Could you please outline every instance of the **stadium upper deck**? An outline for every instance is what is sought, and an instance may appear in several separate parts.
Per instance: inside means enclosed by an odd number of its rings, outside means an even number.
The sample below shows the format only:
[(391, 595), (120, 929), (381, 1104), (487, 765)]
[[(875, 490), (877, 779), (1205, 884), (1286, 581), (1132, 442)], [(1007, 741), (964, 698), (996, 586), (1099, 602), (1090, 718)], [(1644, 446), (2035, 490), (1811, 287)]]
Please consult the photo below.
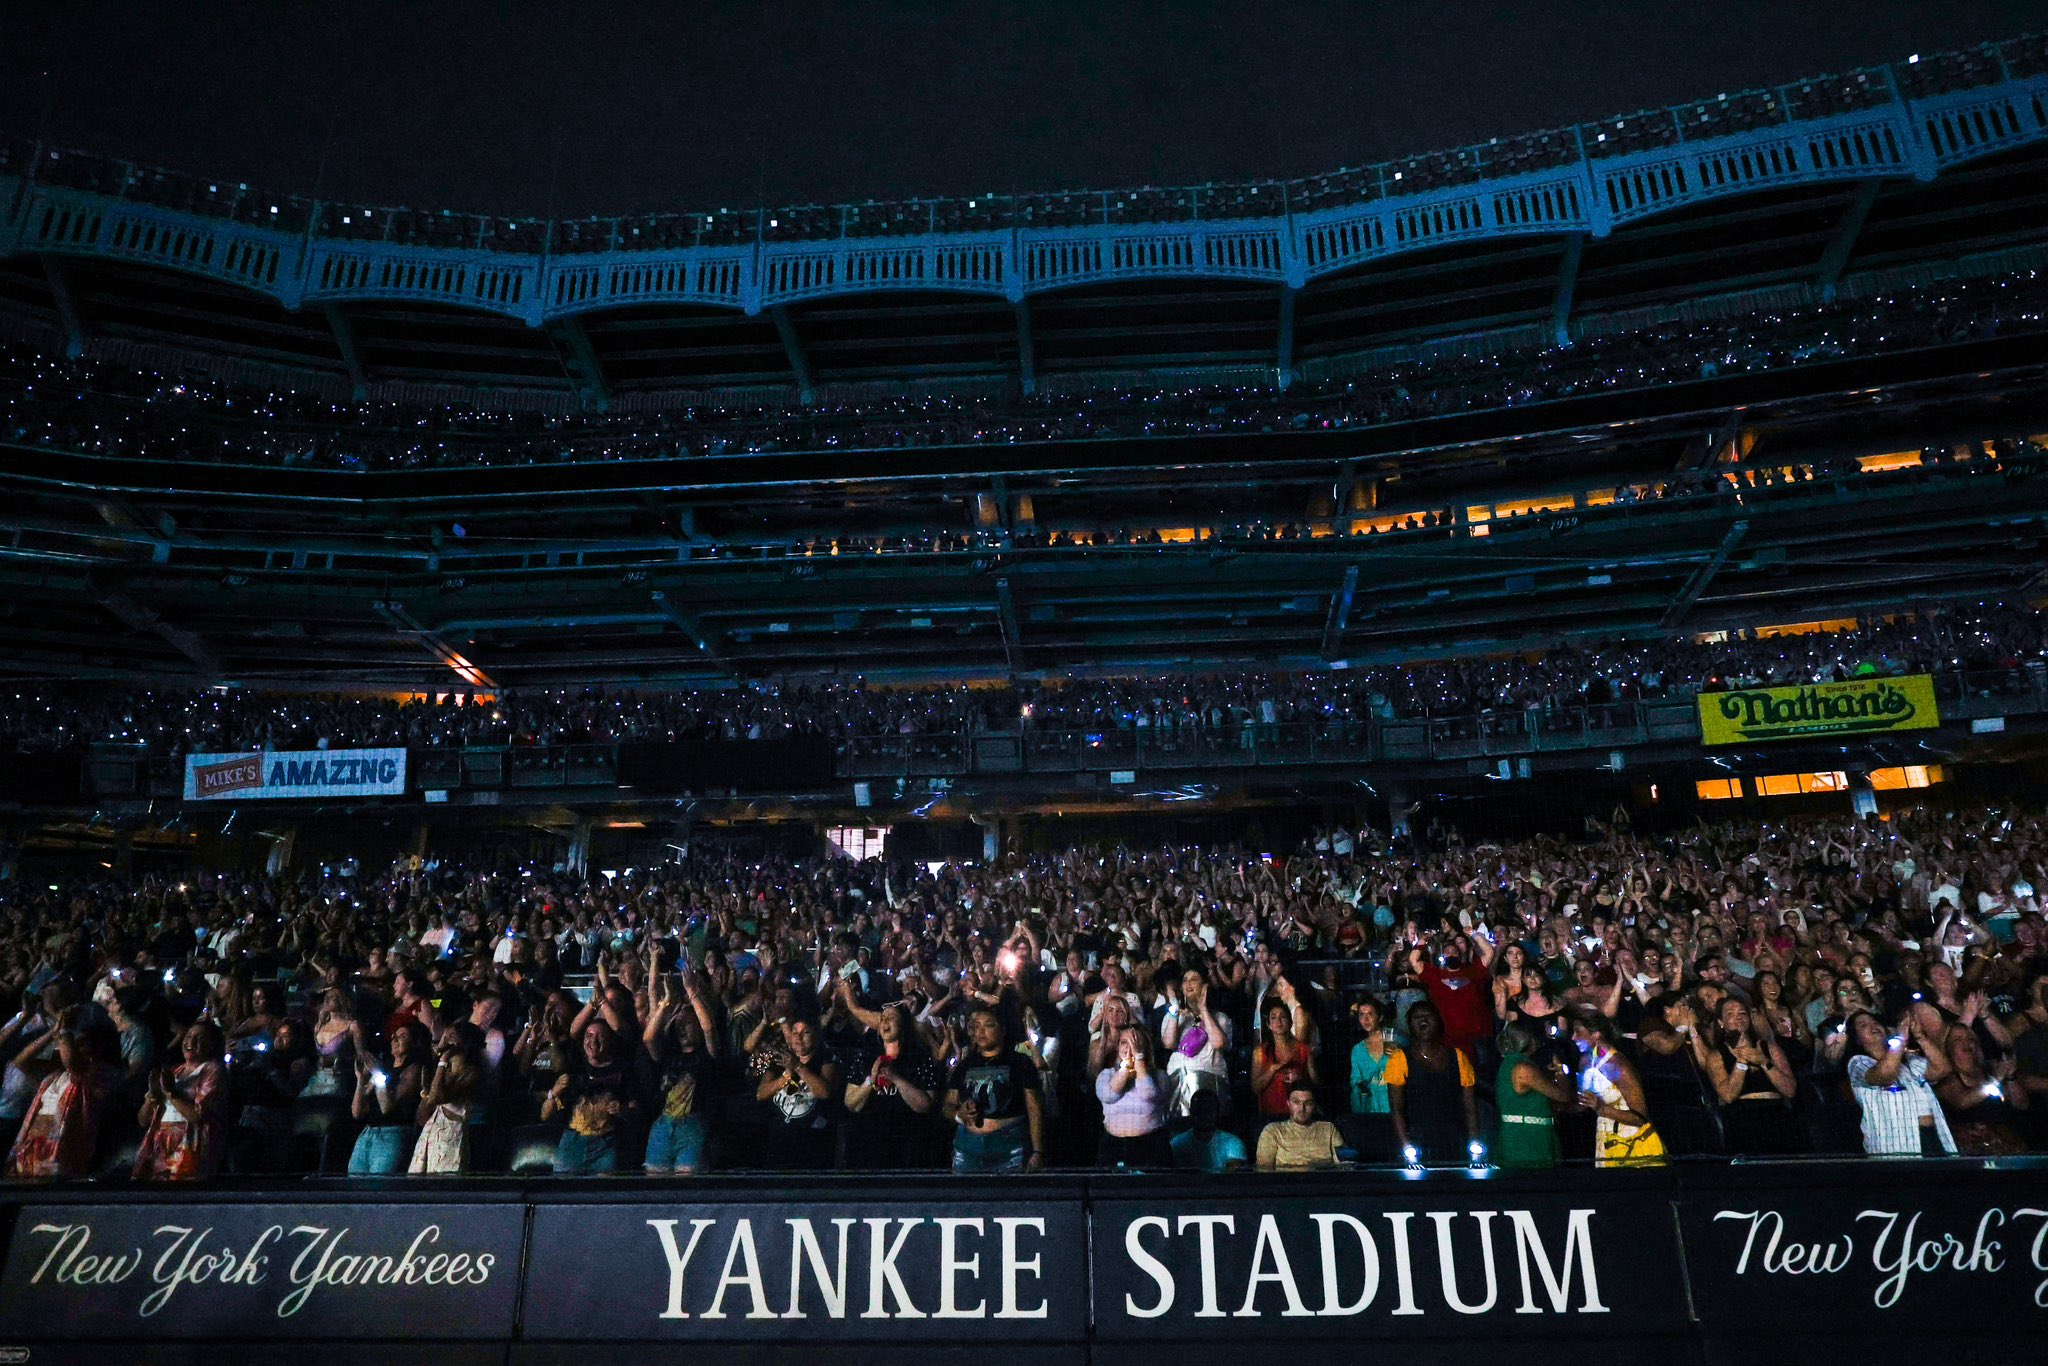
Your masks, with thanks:
[(15, 142), (0, 144), (0, 313), (77, 347), (165, 346), (284, 366), (345, 392), (481, 386), (521, 392), (531, 401), (628, 406), (672, 393), (769, 387), (808, 396), (853, 383), (1007, 382), (1136, 369), (1323, 377), (1361, 353), (1484, 332), (1555, 340), (1645, 310), (1786, 304), (1913, 281), (1990, 251), (2009, 269), (2048, 235), (2048, 40), (2031, 37), (1290, 182), (538, 221), (329, 203)]

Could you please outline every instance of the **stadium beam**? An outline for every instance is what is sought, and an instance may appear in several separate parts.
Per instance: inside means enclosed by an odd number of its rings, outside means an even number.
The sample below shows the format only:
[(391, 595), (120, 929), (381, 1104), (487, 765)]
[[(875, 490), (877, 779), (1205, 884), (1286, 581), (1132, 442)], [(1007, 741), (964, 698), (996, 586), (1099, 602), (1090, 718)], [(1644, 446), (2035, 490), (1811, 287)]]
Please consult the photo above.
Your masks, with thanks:
[(395, 628), (400, 635), (413, 639), (428, 653), (473, 687), (493, 688), (497, 686), (483, 671), (446, 643), (440, 636), (413, 617), (403, 604), (395, 600), (376, 600), (372, 605), (374, 611)]
[(134, 631), (153, 633), (170, 645), (211, 680), (220, 678), (223, 672), (220, 662), (197, 634), (166, 621), (155, 611), (142, 605), (121, 591), (94, 586), (93, 593), (98, 604)]
[(1880, 190), (1881, 182), (1874, 178), (1862, 182), (1844, 213), (1817, 268), (1816, 284), (1822, 303), (1833, 303), (1838, 283)]
[(1568, 328), (1569, 318), (1573, 307), (1585, 239), (1585, 233), (1572, 233), (1566, 238), (1564, 251), (1559, 265), (1554, 287), (1550, 315), (1550, 330), (1553, 341), (1558, 345), (1567, 345), (1570, 340)]
[(359, 402), (365, 398), (367, 389), (366, 370), (363, 364), (353, 324), (338, 304), (331, 302), (323, 305), (322, 310), (340, 358), (351, 383), (353, 398)]
[(1354, 600), (1359, 576), (1359, 567), (1356, 563), (1347, 566), (1341, 586), (1333, 596), (1323, 635), (1321, 653), (1326, 660), (1333, 658), (1348, 627), (1348, 620)]
[(547, 325), (547, 332), (567, 377), (587, 412), (605, 413), (609, 411), (609, 388), (604, 372), (580, 318), (572, 316), (555, 320)]
[(41, 259), (42, 269), (51, 294), (52, 302), (66, 337), (66, 357), (75, 359), (81, 355), (87, 338), (87, 334), (68, 272), (57, 258), (45, 255)]
[(797, 384), (801, 403), (807, 406), (815, 402), (815, 388), (807, 355), (793, 321), (785, 307), (774, 307), (769, 311)]
[(1732, 523), (1713, 555), (1690, 576), (1678, 595), (1664, 612), (1659, 624), (1661, 630), (1669, 631), (1679, 626), (1711, 582), (1744, 539), (1749, 528), (1749, 521), (1742, 519)]
[(676, 626), (695, 644), (705, 660), (727, 673), (735, 672), (720, 650), (716, 640), (704, 626), (700, 618), (682, 608), (666, 590), (656, 589), (651, 592), (650, 599), (660, 613)]
[(1298, 289), (1291, 285), (1283, 285), (1280, 290), (1278, 323), (1276, 345), (1276, 386), (1283, 391), (1291, 387), (1294, 377), (1295, 305)]
[(1021, 630), (1010, 579), (1006, 576), (997, 580), (996, 587), (1001, 631), (1007, 669), (1013, 673), (1017, 672), (1022, 649)]
[(1028, 297), (1016, 299), (1014, 306), (1018, 344), (1020, 385), (1024, 395), (1034, 395), (1037, 391), (1037, 384), (1030, 304)]

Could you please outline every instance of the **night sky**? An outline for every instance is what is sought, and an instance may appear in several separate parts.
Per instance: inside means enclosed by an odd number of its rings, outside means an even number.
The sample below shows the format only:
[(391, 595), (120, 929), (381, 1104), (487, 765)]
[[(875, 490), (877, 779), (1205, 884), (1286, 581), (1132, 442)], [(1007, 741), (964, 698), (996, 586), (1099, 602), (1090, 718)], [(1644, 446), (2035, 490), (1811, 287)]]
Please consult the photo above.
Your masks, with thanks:
[(1294, 176), (2048, 28), (2044, 0), (1719, 0), (1715, 3), (1263, 0), (1205, 3), (702, 0), (689, 4), (346, 3), (24, 2), (0, 7), (0, 128), (125, 158), (346, 200), (539, 216), (941, 195)]

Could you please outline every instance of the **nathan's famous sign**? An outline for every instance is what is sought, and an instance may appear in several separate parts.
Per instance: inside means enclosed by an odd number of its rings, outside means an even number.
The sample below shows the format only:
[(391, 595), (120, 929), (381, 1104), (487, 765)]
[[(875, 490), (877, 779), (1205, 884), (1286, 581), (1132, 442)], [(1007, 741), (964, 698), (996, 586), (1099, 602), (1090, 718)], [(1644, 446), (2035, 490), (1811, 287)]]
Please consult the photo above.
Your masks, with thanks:
[(1698, 702), (1703, 744), (1716, 745), (1815, 736), (1867, 734), (1936, 727), (1940, 723), (1931, 676), (1924, 674), (1889, 678), (1870, 678), (1805, 686), (1769, 687), (1700, 694)]

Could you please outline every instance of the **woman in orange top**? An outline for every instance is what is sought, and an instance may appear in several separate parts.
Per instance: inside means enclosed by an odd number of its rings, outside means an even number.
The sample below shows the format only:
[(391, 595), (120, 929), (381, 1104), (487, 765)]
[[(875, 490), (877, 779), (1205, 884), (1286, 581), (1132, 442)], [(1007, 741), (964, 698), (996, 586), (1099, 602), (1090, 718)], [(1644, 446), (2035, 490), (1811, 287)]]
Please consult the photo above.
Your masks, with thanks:
[(1397, 1138), (1410, 1162), (1453, 1163), (1481, 1155), (1472, 1149), (1480, 1140), (1476, 1074), (1468, 1054), (1445, 1040), (1443, 1017), (1433, 1003), (1424, 1000), (1409, 1008), (1408, 1023), (1411, 1043), (1390, 1053), (1384, 1071)]

